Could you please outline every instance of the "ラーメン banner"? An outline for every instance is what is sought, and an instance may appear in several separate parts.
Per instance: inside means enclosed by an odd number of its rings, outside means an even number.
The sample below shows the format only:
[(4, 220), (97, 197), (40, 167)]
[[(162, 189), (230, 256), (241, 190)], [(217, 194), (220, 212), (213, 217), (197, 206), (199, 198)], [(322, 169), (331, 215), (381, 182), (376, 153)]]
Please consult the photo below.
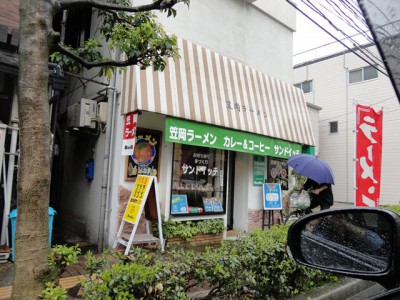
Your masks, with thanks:
[(166, 122), (166, 141), (171, 142), (192, 145), (228, 150), (250, 153), (256, 155), (271, 156), (283, 158), (287, 158), (295, 154), (301, 153), (302, 147), (300, 144), (260, 135), (239, 131), (227, 129), (212, 125), (188, 121), (186, 120), (167, 117)]
[(383, 112), (381, 111), (376, 112), (372, 107), (360, 105), (356, 105), (356, 170), (355, 174), (356, 188), (356, 193), (355, 206), (379, 207), (381, 172), (382, 144), (382, 126)]

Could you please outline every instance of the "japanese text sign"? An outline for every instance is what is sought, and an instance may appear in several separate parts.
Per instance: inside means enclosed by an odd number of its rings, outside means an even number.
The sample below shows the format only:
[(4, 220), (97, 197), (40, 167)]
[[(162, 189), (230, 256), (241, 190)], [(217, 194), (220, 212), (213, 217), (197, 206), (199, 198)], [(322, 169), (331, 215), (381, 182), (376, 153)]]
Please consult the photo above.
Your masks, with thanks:
[(236, 151), (265, 156), (267, 155), (276, 157), (287, 158), (295, 154), (301, 153), (301, 145), (278, 139), (241, 131), (231, 130), (207, 124), (193, 122), (181, 119), (167, 117), (166, 124), (166, 141), (171, 142), (213, 148)]
[(281, 187), (279, 183), (264, 183), (263, 186), (263, 200), (264, 210), (278, 210), (282, 209), (282, 208)]
[(137, 123), (138, 113), (130, 113), (126, 115), (125, 116), (124, 125), (123, 140), (122, 151), (122, 155), (132, 155), (134, 152), (135, 139), (135, 135)]
[(382, 146), (382, 125), (383, 113), (382, 111), (376, 112), (372, 107), (357, 105), (356, 108), (356, 170), (355, 174), (356, 180), (356, 193), (355, 206), (379, 207), (380, 188), (381, 168)]
[(256, 186), (261, 186), (264, 184), (265, 172), (265, 157), (263, 156), (259, 156), (255, 155), (253, 158), (253, 185)]
[(144, 176), (138, 176), (131, 194), (125, 211), (123, 216), (123, 220), (131, 223), (135, 223), (137, 221), (139, 212), (142, 205), (145, 197), (147, 197), (147, 194), (150, 187), (152, 177)]
[(185, 195), (172, 195), (171, 206), (171, 213), (174, 214), (184, 214), (188, 213), (188, 207), (187, 196)]

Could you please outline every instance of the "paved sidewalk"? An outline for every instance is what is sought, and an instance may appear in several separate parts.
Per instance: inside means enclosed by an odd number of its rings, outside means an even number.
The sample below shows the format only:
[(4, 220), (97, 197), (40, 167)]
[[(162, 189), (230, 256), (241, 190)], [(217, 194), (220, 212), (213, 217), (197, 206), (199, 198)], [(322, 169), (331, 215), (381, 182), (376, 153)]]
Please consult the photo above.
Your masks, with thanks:
[[(80, 280), (85, 278), (85, 268), (84, 270), (85, 263), (85, 259), (84, 255), (80, 255), (77, 263), (66, 268), (66, 271), (61, 274), (60, 284), (63, 288), (68, 289), (74, 287)], [(11, 295), (13, 278), (14, 274), (14, 263), (9, 262), (4, 264), (0, 264), (0, 300), (6, 299), (10, 299)]]

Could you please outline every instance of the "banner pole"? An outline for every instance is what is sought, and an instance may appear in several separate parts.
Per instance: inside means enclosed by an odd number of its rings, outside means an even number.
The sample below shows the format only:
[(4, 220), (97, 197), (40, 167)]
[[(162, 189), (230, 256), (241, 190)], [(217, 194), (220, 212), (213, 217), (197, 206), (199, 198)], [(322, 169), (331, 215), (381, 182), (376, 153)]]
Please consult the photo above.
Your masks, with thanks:
[(354, 121), (354, 126), (355, 126), (353, 131), (354, 135), (354, 144), (353, 168), (354, 172), (353, 173), (353, 205), (356, 206), (357, 186), (357, 139), (357, 105), (356, 101), (353, 101)]

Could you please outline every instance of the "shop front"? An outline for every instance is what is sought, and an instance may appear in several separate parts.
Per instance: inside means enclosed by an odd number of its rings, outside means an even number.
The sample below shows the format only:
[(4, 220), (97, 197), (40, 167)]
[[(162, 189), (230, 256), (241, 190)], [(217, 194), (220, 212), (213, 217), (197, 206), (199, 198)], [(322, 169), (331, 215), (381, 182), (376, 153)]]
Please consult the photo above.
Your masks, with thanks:
[(127, 69), (122, 81), (122, 115), (138, 112), (136, 148), (144, 148), (145, 139), (155, 148), (148, 150), (152, 159), (150, 165), (140, 168), (129, 155), (120, 177), (120, 192), (118, 208), (119, 214), (123, 211), (129, 191), (137, 174), (144, 172), (157, 176), (163, 216), (167, 219), (180, 220), (197, 220), (222, 217), (228, 229), (247, 231), (261, 224), (262, 200), (262, 183), (267, 179), (281, 180), (284, 189), (289, 187), (288, 172), (284, 165), (285, 160), (292, 155), (303, 152), (305, 148), (315, 145), (306, 104), (300, 90), (227, 57), (185, 40), (178, 39), (182, 57), (178, 60), (170, 60), (165, 72), (154, 72), (150, 69), (142, 70), (134, 66)]

